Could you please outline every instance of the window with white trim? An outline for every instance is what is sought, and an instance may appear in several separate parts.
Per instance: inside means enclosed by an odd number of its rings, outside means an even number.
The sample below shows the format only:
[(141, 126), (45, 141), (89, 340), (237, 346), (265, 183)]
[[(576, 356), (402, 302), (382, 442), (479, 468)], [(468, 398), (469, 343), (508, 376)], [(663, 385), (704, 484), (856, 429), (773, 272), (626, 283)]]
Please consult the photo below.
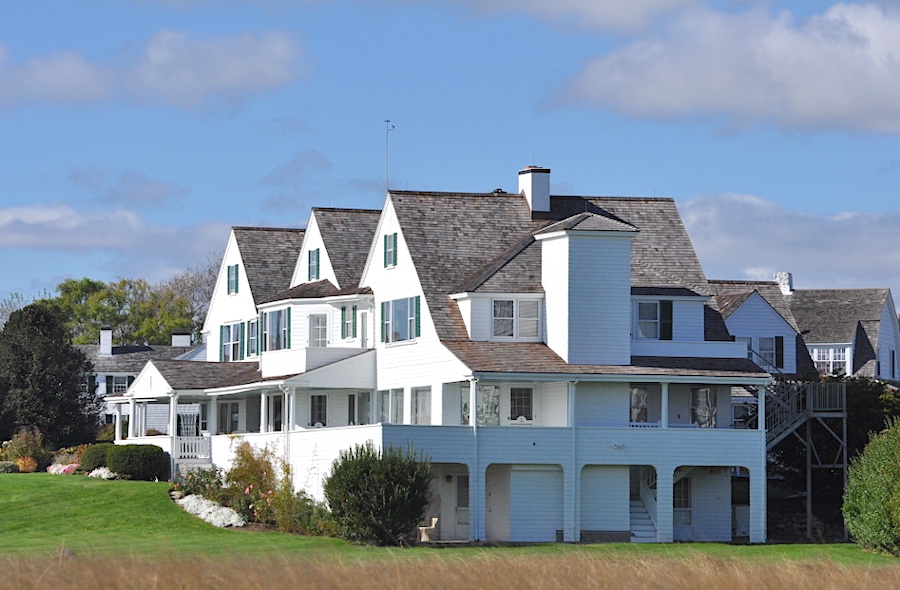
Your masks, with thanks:
[(412, 397), (413, 407), (412, 424), (425, 425), (431, 424), (431, 387), (418, 387), (412, 389)]
[(669, 300), (660, 300), (658, 301), (637, 301), (634, 307), (634, 328), (637, 339), (664, 340), (673, 340), (673, 302)]
[(391, 418), (390, 422), (394, 424), (404, 424), (404, 419), (403, 415), (404, 413), (404, 389), (400, 388), (390, 389), (390, 399)]
[(234, 294), (238, 293), (239, 281), (239, 264), (227, 266), (227, 294)]
[(683, 477), (674, 483), (673, 488), (673, 524), (677, 526), (680, 525), (686, 526), (692, 524), (691, 491), (690, 477)]
[(812, 349), (812, 356), (817, 370), (822, 373), (827, 374), (847, 374), (847, 360), (846, 349), (843, 347), (819, 347)]
[(314, 281), (319, 280), (320, 276), (320, 249), (316, 248), (308, 251), (308, 281)]
[(264, 350), (270, 351), (279, 350), (290, 348), (290, 308), (287, 308), (263, 313), (263, 338)]
[(247, 356), (256, 356), (259, 352), (259, 322), (257, 318), (255, 318), (247, 322)]
[(327, 395), (310, 395), (310, 421), (309, 425), (313, 427), (326, 426), (327, 424)]
[(759, 337), (759, 354), (763, 363), (770, 368), (775, 366), (775, 337)]
[(540, 338), (540, 300), (527, 300), (497, 299), (492, 301), (492, 337), (503, 339), (524, 339), (531, 340)]
[(533, 388), (527, 387), (512, 387), (510, 390), (510, 421), (517, 422), (525, 421), (529, 422), (533, 420)]
[(382, 302), (381, 306), (382, 310), (382, 342), (389, 343), (412, 340), (420, 336), (420, 296)]
[(328, 343), (327, 314), (309, 314), (309, 347), (326, 347)]
[(341, 338), (346, 339), (357, 338), (357, 306), (345, 306), (347, 305), (341, 307)]
[(113, 381), (112, 393), (123, 393), (127, 391), (129, 385), (129, 381), (128, 376), (113, 376), (112, 383)]
[(384, 268), (396, 267), (398, 258), (397, 255), (398, 235), (396, 232), (391, 234), (387, 234), (383, 236), (384, 264)]
[(242, 322), (235, 323), (221, 326), (220, 336), (221, 340), (220, 345), (220, 362), (226, 362), (237, 361), (243, 359), (243, 352), (242, 348), (244, 327)]

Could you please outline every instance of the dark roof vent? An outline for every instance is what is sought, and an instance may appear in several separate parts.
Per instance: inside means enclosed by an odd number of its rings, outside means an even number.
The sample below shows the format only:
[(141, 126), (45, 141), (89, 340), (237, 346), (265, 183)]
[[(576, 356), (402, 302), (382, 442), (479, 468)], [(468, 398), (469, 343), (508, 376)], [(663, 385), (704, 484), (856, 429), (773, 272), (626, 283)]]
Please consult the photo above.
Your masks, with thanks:
[(494, 195), (495, 194), (506, 194), (506, 190), (505, 192), (502, 188), (497, 188), (492, 191)]

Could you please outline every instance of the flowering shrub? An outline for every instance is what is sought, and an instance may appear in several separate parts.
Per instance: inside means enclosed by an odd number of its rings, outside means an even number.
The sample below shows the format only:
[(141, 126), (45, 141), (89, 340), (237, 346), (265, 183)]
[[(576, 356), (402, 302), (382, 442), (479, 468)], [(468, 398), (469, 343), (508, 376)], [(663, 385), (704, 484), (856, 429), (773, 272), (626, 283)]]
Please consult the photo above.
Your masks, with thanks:
[(16, 459), (16, 463), (20, 473), (34, 473), (37, 469), (38, 462), (34, 457), (28, 456), (21, 456)]
[(35, 471), (39, 465), (42, 469), (51, 463), (51, 453), (46, 447), (43, 440), (43, 436), (37, 428), (31, 428), (23, 427), (3, 448), (4, 455), (6, 460), (16, 461), (21, 457), (30, 457), (36, 462)]
[(77, 463), (64, 464), (56, 463), (47, 467), (47, 471), (52, 474), (65, 475), (69, 475), (74, 474), (78, 467)]
[(90, 477), (96, 478), (100, 478), (106, 480), (111, 480), (118, 479), (118, 474), (112, 472), (109, 468), (105, 467), (100, 467), (93, 470), (87, 474)]
[(62, 448), (53, 452), (53, 462), (57, 464), (80, 464), (84, 451), (88, 448), (89, 444), (83, 444), (75, 446)]
[(194, 469), (177, 475), (176, 480), (172, 487), (186, 496), (191, 495), (198, 495), (220, 504), (229, 505), (227, 489), (224, 483), (224, 475), (223, 470), (214, 466), (208, 469)]
[(245, 522), (241, 517), (234, 509), (222, 506), (212, 501), (197, 495), (189, 495), (176, 501), (186, 512), (196, 515), (205, 521), (215, 526), (222, 528), (230, 526), (239, 527), (244, 526)]

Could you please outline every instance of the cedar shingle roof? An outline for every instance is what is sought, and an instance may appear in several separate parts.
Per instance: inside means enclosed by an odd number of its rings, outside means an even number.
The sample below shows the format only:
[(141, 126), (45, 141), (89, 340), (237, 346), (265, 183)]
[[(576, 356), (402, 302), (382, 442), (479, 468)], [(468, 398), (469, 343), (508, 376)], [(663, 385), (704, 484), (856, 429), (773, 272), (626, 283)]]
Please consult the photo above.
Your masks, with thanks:
[(282, 228), (232, 227), (242, 260), (244, 272), (249, 283), (254, 300), (257, 304), (290, 286), (290, 282), (300, 249), (305, 230)]
[(545, 344), (539, 343), (492, 342), (476, 341), (444, 341), (443, 344), (473, 372), (494, 373), (583, 374), (678, 376), (753, 378), (765, 377), (769, 375), (752, 362), (744, 358), (694, 358), (672, 357), (632, 357), (631, 365), (619, 366), (585, 365), (568, 364)]
[(351, 289), (358, 286), (359, 282), (377, 226), (381, 214), (380, 210), (325, 208), (313, 208), (312, 212), (314, 216), (341, 290)]
[(862, 322), (865, 333), (872, 342), (876, 342), (878, 337), (878, 328), (888, 292), (888, 288), (876, 288), (872, 289), (807, 289), (797, 290), (787, 297), (792, 312), (807, 344), (826, 343), (853, 343), (858, 324)]
[(721, 280), (709, 280), (709, 284), (713, 289), (720, 309), (725, 319), (740, 306), (753, 291), (757, 291), (798, 333), (800, 329), (787, 298), (782, 292), (777, 282), (769, 281)]
[(177, 347), (161, 345), (126, 346), (112, 346), (112, 356), (100, 355), (100, 347), (97, 343), (88, 345), (75, 345), (79, 350), (83, 351), (88, 358), (93, 364), (94, 372), (99, 374), (116, 373), (125, 373), (138, 374), (148, 360), (161, 360), (172, 359), (193, 350), (193, 347)]
[(175, 390), (206, 389), (217, 387), (220, 382), (231, 379), (236, 375), (257, 370), (257, 365), (249, 363), (232, 363), (189, 361), (163, 360), (157, 360), (151, 362), (163, 376), (170, 387)]

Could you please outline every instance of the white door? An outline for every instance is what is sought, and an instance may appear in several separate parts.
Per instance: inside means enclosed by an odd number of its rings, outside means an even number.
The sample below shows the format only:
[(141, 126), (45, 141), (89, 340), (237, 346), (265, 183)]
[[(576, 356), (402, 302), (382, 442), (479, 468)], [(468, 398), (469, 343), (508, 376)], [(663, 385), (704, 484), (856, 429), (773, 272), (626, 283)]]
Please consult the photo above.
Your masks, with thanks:
[(456, 483), (456, 501), (454, 531), (454, 539), (460, 539), (464, 540), (469, 538), (469, 476), (464, 474), (460, 474), (455, 477)]

